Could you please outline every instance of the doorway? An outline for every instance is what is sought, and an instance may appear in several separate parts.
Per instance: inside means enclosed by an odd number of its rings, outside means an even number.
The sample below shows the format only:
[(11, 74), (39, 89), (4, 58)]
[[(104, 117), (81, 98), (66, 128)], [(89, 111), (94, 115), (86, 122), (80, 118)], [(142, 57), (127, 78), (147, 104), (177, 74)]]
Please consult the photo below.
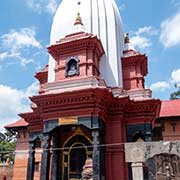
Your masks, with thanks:
[(79, 180), (81, 179), (81, 175), (83, 170), (83, 166), (84, 166), (87, 159), (92, 157), (92, 145), (91, 141), (88, 137), (81, 135), (76, 135), (72, 137), (71, 137), (64, 146), (63, 159), (63, 180)]
[(70, 179), (77, 179), (79, 180), (81, 178), (81, 174), (83, 169), (83, 167), (87, 158), (87, 149), (85, 148), (83, 144), (77, 143), (74, 145), (73, 145), (70, 151), (69, 161), (69, 165), (70, 171), (69, 173)]

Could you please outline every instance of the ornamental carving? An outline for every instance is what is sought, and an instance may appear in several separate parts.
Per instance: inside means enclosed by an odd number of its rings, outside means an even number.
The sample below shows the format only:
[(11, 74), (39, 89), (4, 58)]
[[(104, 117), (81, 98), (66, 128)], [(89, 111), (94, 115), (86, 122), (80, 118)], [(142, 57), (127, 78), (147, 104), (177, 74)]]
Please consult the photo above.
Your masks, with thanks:
[(83, 168), (82, 175), (82, 179), (80, 180), (93, 180), (93, 165), (92, 158), (88, 158), (85, 163), (85, 164)]
[[(171, 154), (176, 155), (180, 157), (180, 142), (170, 142), (166, 141), (168, 142), (151, 142), (139, 143), (141, 142), (133, 143), (126, 143), (125, 146), (126, 162), (143, 162), (147, 161), (147, 160), (152, 158), (157, 155), (162, 154)], [(140, 155), (136, 156), (134, 156), (134, 151), (138, 152), (136, 151), (141, 152), (141, 157)]]

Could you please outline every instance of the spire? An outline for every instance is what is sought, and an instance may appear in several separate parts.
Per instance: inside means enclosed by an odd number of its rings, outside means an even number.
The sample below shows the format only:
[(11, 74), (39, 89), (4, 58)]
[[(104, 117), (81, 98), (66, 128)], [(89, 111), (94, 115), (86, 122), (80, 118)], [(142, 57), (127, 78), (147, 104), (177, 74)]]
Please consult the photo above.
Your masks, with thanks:
[(83, 26), (82, 20), (79, 12), (77, 14), (76, 20), (74, 24), (75, 25), (82, 25)]
[(124, 51), (132, 50), (136, 50), (135, 49), (131, 43), (130, 41), (129, 34), (130, 33), (125, 33), (124, 36)]
[(77, 15), (74, 25), (73, 31), (75, 32), (73, 33), (80, 32), (84, 32), (85, 31), (84, 26), (82, 22), (82, 19), (79, 12), (78, 11)]
[(129, 37), (129, 33), (125, 33), (124, 42), (125, 44), (129, 44), (130, 42)]

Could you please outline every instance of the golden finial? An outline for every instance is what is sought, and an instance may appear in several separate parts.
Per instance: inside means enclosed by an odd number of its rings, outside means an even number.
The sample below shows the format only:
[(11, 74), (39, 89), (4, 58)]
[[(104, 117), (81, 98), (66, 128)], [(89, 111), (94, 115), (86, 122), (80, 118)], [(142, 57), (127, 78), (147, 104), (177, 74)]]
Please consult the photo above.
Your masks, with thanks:
[(83, 25), (81, 17), (79, 11), (77, 14), (76, 20), (74, 24), (75, 25)]
[(125, 33), (124, 42), (126, 44), (130, 43), (129, 37), (129, 33)]

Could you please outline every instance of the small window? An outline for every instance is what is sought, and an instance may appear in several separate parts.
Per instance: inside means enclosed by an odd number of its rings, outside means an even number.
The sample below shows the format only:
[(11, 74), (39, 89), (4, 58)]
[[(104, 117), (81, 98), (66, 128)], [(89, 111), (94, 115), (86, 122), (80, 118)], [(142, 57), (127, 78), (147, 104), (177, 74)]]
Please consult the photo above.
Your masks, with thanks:
[(172, 124), (172, 131), (175, 132), (176, 130), (176, 123), (172, 123), (171, 126)]
[(71, 76), (79, 75), (79, 66), (78, 61), (80, 61), (76, 58), (71, 58), (67, 60), (66, 65), (66, 77)]
[(23, 132), (23, 137), (26, 138), (26, 132)]

